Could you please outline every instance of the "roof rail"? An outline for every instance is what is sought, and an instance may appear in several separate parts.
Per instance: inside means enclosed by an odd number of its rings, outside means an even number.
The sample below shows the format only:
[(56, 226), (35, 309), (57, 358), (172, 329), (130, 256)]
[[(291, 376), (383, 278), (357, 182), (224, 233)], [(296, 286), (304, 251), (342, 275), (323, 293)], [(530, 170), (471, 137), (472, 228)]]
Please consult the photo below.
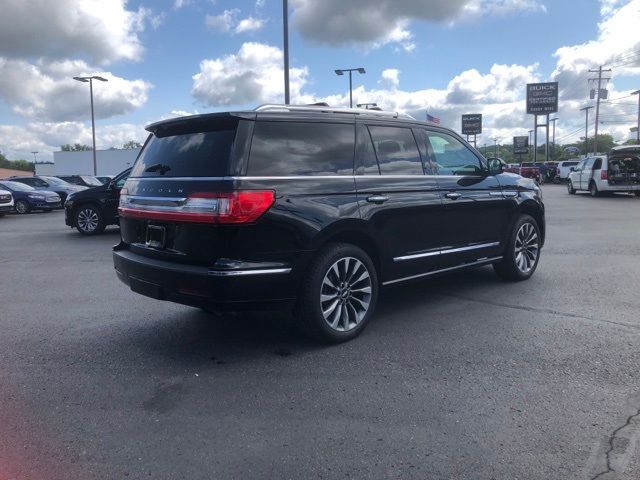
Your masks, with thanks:
[(363, 115), (383, 117), (400, 118), (415, 120), (415, 118), (405, 113), (378, 110), (355, 108), (335, 108), (323, 105), (295, 105), (273, 104), (264, 104), (255, 108), (255, 111), (261, 112), (270, 111), (285, 111), (308, 112), (336, 113), (345, 114)]

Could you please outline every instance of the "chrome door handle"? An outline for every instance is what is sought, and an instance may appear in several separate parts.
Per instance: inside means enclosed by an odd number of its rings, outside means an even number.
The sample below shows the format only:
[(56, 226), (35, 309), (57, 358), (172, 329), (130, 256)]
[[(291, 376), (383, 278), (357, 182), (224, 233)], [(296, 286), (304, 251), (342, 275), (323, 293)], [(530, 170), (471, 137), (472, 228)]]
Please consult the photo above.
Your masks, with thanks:
[(461, 194), (456, 192), (450, 192), (446, 194), (445, 193), (445, 197), (452, 200), (456, 200), (461, 197)]
[(381, 204), (389, 200), (389, 197), (382, 195), (372, 195), (374, 196), (370, 196), (365, 200), (370, 203)]

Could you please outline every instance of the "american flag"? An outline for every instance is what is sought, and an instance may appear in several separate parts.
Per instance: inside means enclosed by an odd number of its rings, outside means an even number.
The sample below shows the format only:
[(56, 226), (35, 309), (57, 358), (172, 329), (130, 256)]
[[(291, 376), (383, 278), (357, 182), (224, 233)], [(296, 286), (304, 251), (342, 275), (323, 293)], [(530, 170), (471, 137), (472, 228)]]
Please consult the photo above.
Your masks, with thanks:
[(437, 125), (440, 125), (440, 118), (438, 117), (433, 116), (427, 113), (426, 114), (426, 121)]

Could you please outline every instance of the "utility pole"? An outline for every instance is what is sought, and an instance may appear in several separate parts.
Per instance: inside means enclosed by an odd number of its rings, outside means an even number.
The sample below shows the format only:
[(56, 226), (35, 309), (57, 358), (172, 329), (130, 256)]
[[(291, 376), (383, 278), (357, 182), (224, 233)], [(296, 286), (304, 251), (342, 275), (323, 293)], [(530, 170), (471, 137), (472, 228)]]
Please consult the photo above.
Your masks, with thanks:
[(494, 157), (497, 157), (497, 140), (499, 139), (495, 138), (493, 139), (494, 141)]
[(638, 91), (632, 92), (632, 95), (638, 95), (638, 113), (637, 126), (638, 128), (636, 133), (637, 133), (636, 143), (640, 146), (640, 90), (636, 90)]
[(532, 133), (535, 131), (533, 130), (529, 130), (529, 159), (531, 162), (532, 149), (531, 151), (532, 139)]
[(555, 140), (556, 126), (555, 122), (559, 119), (557, 117), (552, 119), (549, 121), (553, 122), (552, 144), (553, 145), (552, 149), (553, 159), (555, 159)]
[(34, 158), (34, 164), (37, 163), (37, 154), (40, 152), (36, 151), (32, 151), (31, 153), (33, 154)]
[(283, 34), (284, 40), (283, 44), (284, 50), (284, 90), (285, 104), (289, 105), (290, 101), (289, 74), (289, 53), (288, 30), (288, 0), (283, 0)]
[(597, 155), (598, 147), (598, 134), (599, 112), (601, 96), (602, 84), (602, 80), (608, 81), (612, 78), (609, 77), (605, 78), (601, 77), (603, 72), (611, 72), (611, 69), (603, 69), (602, 66), (599, 66), (598, 70), (589, 70), (589, 73), (597, 73), (599, 77), (590, 79), (592, 81), (597, 81), (596, 104), (595, 132), (594, 141), (594, 155)]
[(585, 111), (585, 159), (588, 155), (588, 122), (589, 110), (595, 108), (592, 106), (581, 108), (580, 111)]

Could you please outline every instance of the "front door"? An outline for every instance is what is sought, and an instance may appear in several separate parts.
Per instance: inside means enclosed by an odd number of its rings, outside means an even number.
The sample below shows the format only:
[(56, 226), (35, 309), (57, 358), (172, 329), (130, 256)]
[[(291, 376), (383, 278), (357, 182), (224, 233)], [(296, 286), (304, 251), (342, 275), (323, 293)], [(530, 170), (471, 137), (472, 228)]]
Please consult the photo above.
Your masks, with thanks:
[(378, 122), (357, 123), (357, 150), (356, 185), (361, 216), (370, 227), (370, 233), (377, 243), (382, 255), (382, 282), (387, 283), (404, 278), (424, 275), (438, 268), (440, 243), (439, 228), (442, 207), (437, 188), (437, 181), (434, 175), (425, 174), (423, 163), (412, 128), (387, 125), (383, 122)]
[(584, 163), (581, 171), (580, 180), (580, 189), (585, 190), (589, 189), (589, 184), (591, 179), (593, 175), (593, 166), (596, 158), (588, 158)]
[(427, 132), (428, 147), (432, 160), (432, 167), (437, 173), (438, 186), (443, 207), (443, 217), (440, 225), (441, 251), (441, 263), (443, 267), (451, 267), (466, 263), (470, 263), (500, 256), (505, 248), (503, 244), (510, 214), (511, 202), (503, 194), (501, 186), (495, 176), (489, 174), (486, 166), (480, 156), (473, 151), (463, 140), (449, 133), (430, 128)]

